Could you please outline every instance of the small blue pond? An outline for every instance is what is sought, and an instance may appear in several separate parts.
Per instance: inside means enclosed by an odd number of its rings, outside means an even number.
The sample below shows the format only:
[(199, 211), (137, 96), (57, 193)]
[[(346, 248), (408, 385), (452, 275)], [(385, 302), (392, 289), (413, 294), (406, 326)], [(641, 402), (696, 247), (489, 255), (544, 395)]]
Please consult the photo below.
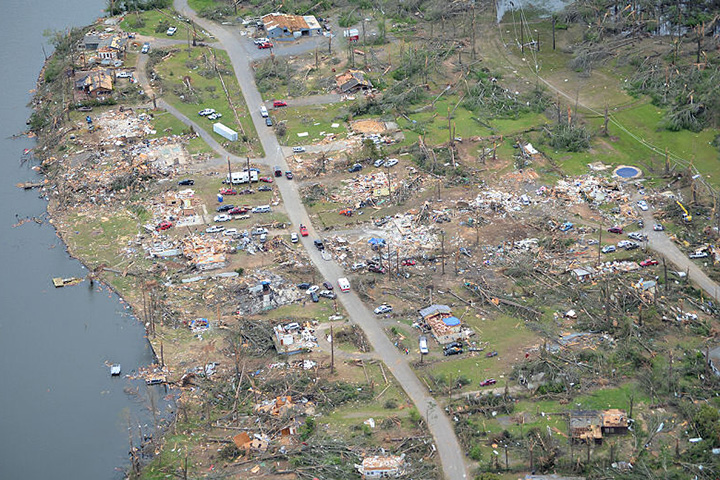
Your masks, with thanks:
[(618, 168), (615, 172), (616, 175), (623, 178), (632, 178), (640, 174), (640, 170), (634, 167), (624, 166), (625, 167)]

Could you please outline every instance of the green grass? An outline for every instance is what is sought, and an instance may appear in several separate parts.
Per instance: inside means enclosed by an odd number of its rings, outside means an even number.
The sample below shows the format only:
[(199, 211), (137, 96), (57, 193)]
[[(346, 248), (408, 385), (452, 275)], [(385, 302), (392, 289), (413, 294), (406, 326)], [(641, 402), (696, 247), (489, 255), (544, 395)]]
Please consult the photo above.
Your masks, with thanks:
[[(190, 25), (177, 19), (175, 10), (153, 10), (139, 13), (139, 17), (144, 21), (144, 26), (138, 27), (136, 23), (137, 15), (133, 13), (126, 15), (120, 25), (123, 30), (130, 32), (134, 32), (141, 35), (159, 38), (171, 38), (176, 40), (187, 41), (188, 38), (192, 38), (192, 31)], [(164, 29), (162, 32), (156, 32), (156, 27), (163, 21), (169, 25), (177, 27), (177, 32), (171, 37), (167, 36)]]
[[(342, 119), (344, 115), (344, 105), (340, 103), (303, 107), (290, 107), (271, 110), (270, 115), (276, 124), (281, 121), (285, 121), (287, 130), (286, 135), (280, 139), (284, 145), (307, 145), (323, 139), (321, 132), (336, 134), (336, 139), (342, 139), (347, 135), (346, 124)], [(298, 138), (297, 133), (308, 132), (307, 136)], [(340, 125), (337, 129), (330, 126), (336, 122)]]
[(70, 214), (66, 220), (68, 224), (72, 226), (67, 239), (68, 245), (73, 253), (84, 260), (92, 268), (100, 264), (105, 263), (110, 266), (117, 265), (125, 261), (119, 252), (137, 232), (139, 220), (129, 212), (122, 210), (116, 213), (100, 214), (96, 216), (88, 216), (76, 214)]
[(188, 4), (190, 8), (196, 12), (199, 12), (204, 9), (209, 8), (214, 8), (220, 6), (224, 6), (228, 5), (224, 2), (219, 2), (215, 0), (188, 0)]
[[(218, 76), (206, 77), (199, 74), (200, 70), (211, 69), (214, 61), (211, 49), (195, 49), (190, 52), (184, 50), (178, 51), (155, 67), (163, 81), (164, 89), (163, 98), (187, 116), (195, 121), (222, 143), (227, 142), (228, 151), (238, 154), (252, 153), (247, 145), (251, 146), (253, 154), (262, 156), (263, 152), (243, 97), (234, 74), (222, 76), (238, 114), (242, 128), (240, 128), (231, 109)], [(249, 144), (242, 141), (228, 142), (222, 137), (212, 132), (212, 122), (204, 117), (199, 117), (197, 112), (205, 108), (212, 108), (223, 115), (220, 122), (237, 131), (240, 137), (244, 129)], [(189, 78), (191, 86), (197, 94), (200, 103), (188, 103), (179, 97), (188, 93), (184, 82), (184, 78)], [(232, 66), (225, 51), (214, 51), (217, 61), (224, 69), (232, 71)]]
[[(179, 135), (188, 131), (188, 127), (184, 125), (181, 121), (171, 114), (165, 111), (157, 111), (153, 113), (152, 127), (157, 131), (154, 135), (149, 135), (149, 138), (158, 138), (171, 135)], [(199, 136), (190, 140), (186, 145), (187, 151), (192, 155), (202, 153), (213, 153), (213, 149)]]

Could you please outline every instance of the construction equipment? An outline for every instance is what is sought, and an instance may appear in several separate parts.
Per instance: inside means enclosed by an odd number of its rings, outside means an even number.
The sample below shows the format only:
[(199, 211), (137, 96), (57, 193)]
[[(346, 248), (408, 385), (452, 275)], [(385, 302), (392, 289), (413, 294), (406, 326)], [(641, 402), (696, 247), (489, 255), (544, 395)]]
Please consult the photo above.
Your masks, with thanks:
[(346, 217), (351, 217), (353, 213), (352, 209), (344, 209), (339, 212), (340, 215), (348, 216)]
[(683, 218), (685, 222), (691, 222), (692, 218), (692, 216), (679, 200), (676, 200), (677, 205), (682, 209), (683, 213)]

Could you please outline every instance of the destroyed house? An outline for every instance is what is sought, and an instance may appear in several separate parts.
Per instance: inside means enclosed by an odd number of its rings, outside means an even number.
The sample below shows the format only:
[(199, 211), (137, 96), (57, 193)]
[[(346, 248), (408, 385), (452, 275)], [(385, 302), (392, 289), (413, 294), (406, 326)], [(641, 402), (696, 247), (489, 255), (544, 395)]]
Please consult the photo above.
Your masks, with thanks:
[(463, 334), (461, 321), (452, 315), (451, 309), (446, 305), (438, 305), (436, 304), (419, 310), (422, 322), (432, 333), (435, 339), (441, 344), (447, 344), (462, 338)]
[(322, 29), (315, 17), (311, 15), (304, 16), (281, 14), (283, 13), (270, 13), (262, 17), (262, 22), (266, 31), (267, 37), (272, 38), (309, 36), (322, 34)]
[(295, 405), (292, 400), (292, 396), (279, 396), (272, 400), (265, 401), (255, 406), (254, 410), (256, 413), (282, 417), (283, 416), (294, 409)]
[(76, 89), (92, 97), (96, 97), (104, 95), (108, 95), (112, 93), (114, 76), (111, 71), (101, 70), (93, 70), (95, 71), (86, 72), (77, 78), (75, 82)]
[(115, 35), (103, 38), (102, 37), (96, 49), (99, 57), (104, 60), (115, 59), (119, 59), (124, 51), (126, 43), (122, 37)]
[(389, 455), (365, 457), (361, 465), (355, 465), (356, 468), (363, 477), (365, 479), (388, 478), (397, 478), (404, 474), (404, 462), (405, 454), (399, 456)]
[(254, 434), (252, 439), (249, 434), (244, 431), (233, 437), (233, 441), (237, 448), (246, 452), (253, 451), (260, 451), (262, 452), (267, 450), (269, 442), (268, 438), (259, 434)]
[(570, 434), (572, 441), (580, 443), (586, 443), (593, 442), (597, 444), (602, 444), (602, 416), (600, 412), (592, 410), (593, 411), (574, 411), (570, 412), (570, 418), (569, 422)]
[(365, 79), (365, 73), (359, 70), (349, 70), (344, 73), (336, 75), (335, 79), (337, 87), (342, 93), (352, 93), (361, 90), (367, 90), (373, 88), (372, 84), (369, 80)]
[(295, 323), (283, 325), (278, 325), (273, 328), (273, 340), (276, 350), (280, 354), (290, 355), (300, 353), (304, 351), (308, 351), (317, 346), (317, 340), (312, 330), (308, 328), (302, 327)]
[(609, 409), (602, 412), (602, 433), (607, 434), (623, 434), (628, 432), (628, 419), (625, 411), (617, 409)]

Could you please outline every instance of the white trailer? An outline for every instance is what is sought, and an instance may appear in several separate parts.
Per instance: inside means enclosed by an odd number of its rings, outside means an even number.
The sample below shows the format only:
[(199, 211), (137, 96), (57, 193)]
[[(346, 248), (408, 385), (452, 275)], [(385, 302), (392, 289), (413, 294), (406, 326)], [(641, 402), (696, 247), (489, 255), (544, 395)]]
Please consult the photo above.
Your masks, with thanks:
[(238, 133), (221, 123), (213, 123), (213, 131), (218, 134), (222, 136), (230, 141), (238, 141)]
[(251, 171), (232, 172), (232, 179), (229, 174), (227, 175), (224, 183), (241, 184), (249, 183), (258, 181), (258, 172), (254, 170), (249, 170)]
[(267, 118), (268, 116), (268, 112), (266, 107), (265, 106), (261, 106), (260, 109), (261, 115), (263, 118)]

